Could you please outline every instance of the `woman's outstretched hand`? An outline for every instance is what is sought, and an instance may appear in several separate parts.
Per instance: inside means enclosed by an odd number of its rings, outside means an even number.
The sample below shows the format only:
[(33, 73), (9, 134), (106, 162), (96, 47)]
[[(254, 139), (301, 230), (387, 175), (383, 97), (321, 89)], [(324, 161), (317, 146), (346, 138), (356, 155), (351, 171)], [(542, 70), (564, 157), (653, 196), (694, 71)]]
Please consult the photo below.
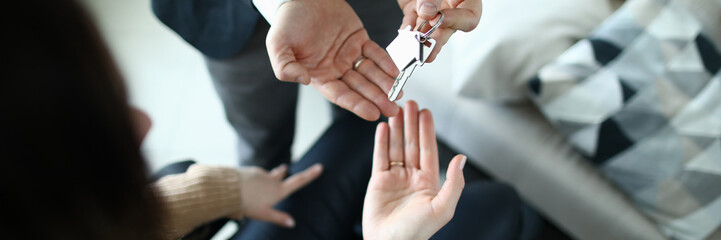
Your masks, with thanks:
[(287, 213), (274, 209), (273, 206), (293, 193), (317, 178), (322, 172), (322, 166), (317, 163), (308, 168), (285, 179), (288, 172), (288, 167), (284, 164), (268, 172), (258, 167), (249, 167), (240, 169), (240, 186), (241, 207), (240, 212), (235, 216), (244, 216), (253, 219), (270, 222), (278, 225), (290, 228), (295, 227), (295, 220)]
[(390, 118), (388, 125), (384, 122), (379, 124), (376, 132), (372, 174), (368, 187), (364, 203), (362, 225), (364, 239), (428, 239), (451, 219), (465, 183), (462, 171), (467, 157), (460, 155), (455, 156), (450, 163), (446, 175), (446, 180), (441, 188), (440, 184), (437, 146), (432, 116), (429, 110), (419, 111), (416, 102), (408, 101), (403, 113)]

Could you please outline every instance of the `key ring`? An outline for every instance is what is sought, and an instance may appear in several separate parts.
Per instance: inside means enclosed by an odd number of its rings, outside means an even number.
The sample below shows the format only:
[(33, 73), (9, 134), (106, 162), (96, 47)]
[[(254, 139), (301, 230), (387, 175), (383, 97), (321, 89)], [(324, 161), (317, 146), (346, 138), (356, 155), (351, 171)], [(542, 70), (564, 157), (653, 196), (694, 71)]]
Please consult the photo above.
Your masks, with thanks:
[[(441, 11), (438, 12), (441, 14), (439, 21), (436, 24), (432, 26), (430, 30), (427, 31), (427, 32), (420, 36), (417, 36), (419, 42), (424, 43), (429, 37), (441, 24), (444, 19), (444, 13)], [(424, 20), (419, 26), (416, 31), (420, 31), (428, 22), (428, 20)]]

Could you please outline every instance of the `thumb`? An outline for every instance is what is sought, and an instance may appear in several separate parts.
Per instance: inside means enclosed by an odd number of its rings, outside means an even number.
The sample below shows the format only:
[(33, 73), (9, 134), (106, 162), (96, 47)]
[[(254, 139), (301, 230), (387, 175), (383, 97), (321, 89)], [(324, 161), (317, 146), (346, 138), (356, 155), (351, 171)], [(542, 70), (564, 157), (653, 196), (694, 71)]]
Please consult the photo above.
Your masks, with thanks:
[(280, 46), (281, 51), (276, 51), (276, 48), (269, 39), (268, 46), (268, 52), (270, 61), (276, 78), (282, 81), (297, 82), (306, 85), (310, 83), (310, 76), (306, 68), (296, 60), (295, 54), (292, 48), (288, 46)]
[(288, 81), (297, 82), (306, 85), (310, 84), (310, 77), (308, 72), (306, 68), (301, 64), (297, 62), (293, 61), (294, 62), (288, 62), (285, 66), (280, 69), (281, 73), (279, 79), (284, 81)]
[(435, 209), (441, 209), (442, 213), (441, 216), (447, 216), (447, 220), (451, 220), (456, 207), (465, 184), (465, 182), (462, 170), (468, 157), (459, 154), (454, 157), (449, 164), (446, 175), (446, 180), (436, 197), (431, 201)]
[(295, 221), (288, 213), (270, 208), (254, 218), (257, 220), (269, 222), (274, 224), (288, 228), (293, 228), (295, 225)]
[(416, 8), (419, 18), (427, 20), (431, 20), (432, 19), (438, 14), (441, 4), (441, 0), (419, 0), (421, 1), (417, 1), (417, 6)]

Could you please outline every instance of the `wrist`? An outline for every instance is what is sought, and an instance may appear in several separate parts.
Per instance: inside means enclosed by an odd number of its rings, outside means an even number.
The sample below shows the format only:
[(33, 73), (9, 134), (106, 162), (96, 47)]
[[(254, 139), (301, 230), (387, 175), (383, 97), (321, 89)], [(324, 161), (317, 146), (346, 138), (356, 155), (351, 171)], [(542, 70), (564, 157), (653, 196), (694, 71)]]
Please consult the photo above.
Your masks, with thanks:
[(368, 232), (364, 231), (364, 239), (383, 240), (406, 240), (429, 239), (435, 232), (428, 233), (427, 229), (420, 227), (404, 227), (409, 225), (396, 226), (395, 224), (391, 224), (384, 228), (380, 229), (376, 229)]
[(242, 218), (242, 203), (241, 198), (240, 173), (236, 168), (216, 166), (210, 166), (199, 164), (193, 164), (188, 170), (189, 177), (198, 179), (199, 183), (197, 187), (203, 194), (202, 198), (206, 198), (208, 203), (214, 205), (213, 208), (217, 210), (218, 217), (230, 217), (236, 219)]
[(239, 179), (237, 171), (233, 168), (217, 167), (194, 164), (185, 173), (166, 176), (153, 183), (153, 188), (162, 202), (165, 209), (166, 220), (165, 227), (169, 236), (178, 237), (189, 232), (196, 227), (204, 223), (240, 212), (240, 187), (238, 183)]
[(260, 13), (266, 20), (270, 25), (273, 25), (277, 15), (278, 10), (280, 6), (292, 0), (252, 0), (253, 4)]
[[(287, 6), (289, 2), (299, 3), (293, 10), (301, 12), (304, 14), (319, 15), (323, 15), (322, 11), (318, 12), (319, 9), (337, 10), (337, 7), (332, 4), (342, 3), (349, 6), (345, 0), (251, 0), (255, 7), (271, 26), (277, 23), (281, 17), (279, 14), (279, 10), (283, 7)], [(306, 6), (298, 8), (301, 5)]]
[(388, 239), (393, 240), (409, 240), (426, 239), (430, 239), (431, 235), (425, 236), (428, 234), (424, 234), (421, 228), (417, 228), (419, 229), (413, 229), (401, 230), (393, 231), (393, 232)]

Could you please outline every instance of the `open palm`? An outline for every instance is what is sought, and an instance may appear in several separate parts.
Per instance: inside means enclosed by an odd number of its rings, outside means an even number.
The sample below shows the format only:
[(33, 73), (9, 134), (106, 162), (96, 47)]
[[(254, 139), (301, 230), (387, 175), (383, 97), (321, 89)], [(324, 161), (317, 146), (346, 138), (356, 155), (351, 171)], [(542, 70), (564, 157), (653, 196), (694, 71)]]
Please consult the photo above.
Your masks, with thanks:
[(447, 180), (441, 188), (440, 184), (437, 146), (431, 113), (427, 110), (419, 111), (416, 103), (410, 100), (406, 105), (405, 112), (389, 119), (389, 124), (380, 123), (377, 128), (374, 152), (373, 169), (364, 204), (363, 215), (363, 233), (365, 239), (427, 239), (437, 231), (451, 219), (464, 185), (462, 170), (466, 158), (461, 155), (456, 156), (450, 163), (447, 174)]
[[(327, 99), (367, 120), (377, 120), (382, 113), (387, 116), (397, 113), (398, 107), (387, 99), (386, 93), (390, 90), (398, 71), (386, 51), (370, 39), (361, 21), (349, 4), (342, 0), (294, 0), (281, 5), (277, 13), (277, 18), (271, 27), (266, 40), (269, 57), (276, 76), (280, 80), (310, 84), (322, 93)], [(361, 62), (357, 69), (353, 69), (354, 62), (364, 56), (370, 60)]]

